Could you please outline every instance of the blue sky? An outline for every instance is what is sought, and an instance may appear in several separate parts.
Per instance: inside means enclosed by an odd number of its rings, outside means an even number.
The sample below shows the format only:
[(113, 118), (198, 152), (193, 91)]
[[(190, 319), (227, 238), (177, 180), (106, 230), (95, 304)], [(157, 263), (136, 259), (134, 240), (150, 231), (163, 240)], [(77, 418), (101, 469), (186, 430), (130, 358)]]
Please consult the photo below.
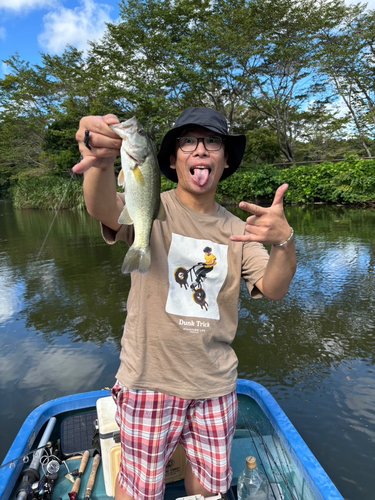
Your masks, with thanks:
[[(105, 29), (105, 23), (115, 21), (119, 16), (118, 0), (102, 0), (102, 2), (94, 0), (0, 0), (0, 60), (4, 60), (18, 52), (21, 58), (33, 64), (40, 62), (40, 52), (55, 54), (62, 54), (67, 44), (74, 46), (81, 50), (87, 48), (87, 40), (96, 40), (101, 37)], [(4, 64), (0, 62), (0, 79), (7, 70)]]
[[(102, 2), (94, 0), (0, 0), (0, 61), (6, 59), (18, 51), (20, 58), (33, 64), (40, 62), (40, 52), (55, 54), (62, 54), (67, 44), (74, 46), (81, 50), (87, 48), (87, 40), (99, 40), (105, 29), (105, 23), (115, 21), (119, 16), (118, 0), (102, 0)], [(2, 78), (7, 70), (6, 66), (0, 62), (0, 78)], [(368, 0), (368, 9), (375, 9), (375, 0)], [(357, 2), (346, 0), (348, 4)]]

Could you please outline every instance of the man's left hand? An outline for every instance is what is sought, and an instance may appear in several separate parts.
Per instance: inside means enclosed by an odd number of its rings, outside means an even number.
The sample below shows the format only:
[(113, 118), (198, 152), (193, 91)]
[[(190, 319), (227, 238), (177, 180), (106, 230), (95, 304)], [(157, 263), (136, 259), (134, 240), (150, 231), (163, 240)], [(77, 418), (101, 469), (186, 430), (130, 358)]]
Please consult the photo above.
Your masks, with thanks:
[(267, 208), (262, 207), (255, 204), (249, 203), (242, 201), (238, 207), (254, 215), (246, 218), (246, 225), (245, 229), (248, 234), (242, 235), (234, 235), (229, 238), (233, 241), (249, 242), (250, 241), (259, 242), (265, 245), (278, 245), (285, 242), (291, 235), (292, 230), (285, 216), (284, 211), (283, 202), (284, 196), (288, 188), (288, 184), (283, 184), (276, 191), (272, 205)]

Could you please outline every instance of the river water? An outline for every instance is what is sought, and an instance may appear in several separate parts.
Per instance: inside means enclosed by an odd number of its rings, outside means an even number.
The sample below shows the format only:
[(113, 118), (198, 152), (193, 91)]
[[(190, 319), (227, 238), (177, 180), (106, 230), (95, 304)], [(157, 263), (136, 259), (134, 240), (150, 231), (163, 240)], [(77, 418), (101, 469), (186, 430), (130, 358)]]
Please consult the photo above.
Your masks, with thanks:
[[(289, 293), (283, 301), (275, 303), (265, 299), (256, 301), (249, 299), (244, 286), (241, 294), (239, 331), (233, 346), (239, 357), (239, 376), (260, 382), (272, 393), (345, 498), (349, 500), (375, 499), (375, 371), (374, 364), (375, 342), (375, 210), (322, 206), (286, 207), (287, 218), (295, 230), (299, 266)], [(101, 238), (98, 224), (83, 212), (59, 212), (42, 252), (40, 251), (54, 216), (54, 212), (14, 210), (9, 202), (0, 202), (0, 462), (5, 455), (26, 416), (37, 406), (48, 400), (65, 395), (111, 387), (117, 369), (121, 334), (126, 313), (126, 301), (131, 279), (121, 274), (121, 265), (127, 245), (107, 246)]]

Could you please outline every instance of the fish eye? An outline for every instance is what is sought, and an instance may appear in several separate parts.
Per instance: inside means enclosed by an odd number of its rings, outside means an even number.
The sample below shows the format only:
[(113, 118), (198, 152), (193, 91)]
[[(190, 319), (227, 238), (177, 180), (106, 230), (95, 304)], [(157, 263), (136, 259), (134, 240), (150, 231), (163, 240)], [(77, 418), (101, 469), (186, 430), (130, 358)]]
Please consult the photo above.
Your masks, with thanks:
[(138, 134), (142, 136), (146, 135), (145, 131), (141, 128), (139, 129), (138, 130)]

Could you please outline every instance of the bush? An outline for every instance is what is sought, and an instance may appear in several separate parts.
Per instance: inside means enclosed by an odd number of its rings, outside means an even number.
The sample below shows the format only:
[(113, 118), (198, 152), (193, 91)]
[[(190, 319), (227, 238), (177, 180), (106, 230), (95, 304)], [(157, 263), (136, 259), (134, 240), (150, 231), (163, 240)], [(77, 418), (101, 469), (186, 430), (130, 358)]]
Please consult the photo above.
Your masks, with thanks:
[(245, 200), (272, 199), (275, 192), (280, 183), (280, 171), (275, 167), (268, 165), (261, 166), (239, 171), (218, 185), (217, 195), (220, 202), (238, 202)]
[[(336, 163), (327, 162), (315, 165), (295, 166), (282, 170), (270, 165), (247, 168), (243, 167), (233, 175), (218, 185), (217, 200), (221, 203), (237, 203), (243, 200), (258, 203), (268, 200), (272, 201), (276, 190), (282, 183), (289, 183), (289, 188), (285, 197), (286, 203), (305, 203), (320, 202), (347, 204), (368, 203), (375, 204), (375, 160), (362, 160), (355, 156), (350, 156), (343, 161)], [(14, 203), (17, 208), (30, 208), (57, 209), (62, 199), (61, 208), (83, 209), (85, 207), (81, 177), (71, 181), (66, 177), (55, 175), (32, 175), (26, 172), (17, 175), (14, 179), (15, 185), (12, 189), (12, 195)], [(177, 185), (162, 176), (162, 191), (174, 189)]]
[(15, 208), (31, 209), (34, 208), (56, 210), (60, 205), (60, 209), (83, 209), (85, 206), (82, 186), (83, 182), (82, 178), (71, 179), (66, 177), (49, 175), (51, 176), (40, 176), (36, 177), (24, 176), (19, 176), (17, 184), (12, 189), (12, 196)]
[(336, 163), (330, 163), (326, 162), (318, 165), (310, 166), (298, 166), (282, 171), (282, 181), (288, 183), (290, 187), (285, 198), (287, 202), (300, 203), (312, 202), (345, 203), (353, 204), (358, 203), (371, 202), (375, 202), (375, 160), (361, 160), (354, 156), (350, 156), (344, 161)]
[(276, 190), (282, 183), (289, 183), (289, 188), (285, 196), (286, 203), (307, 203), (318, 202), (350, 204), (375, 202), (375, 160), (362, 160), (355, 156), (351, 156), (341, 162), (335, 163), (326, 162), (314, 165), (294, 166), (281, 170), (269, 165), (243, 169), (218, 185), (218, 202), (238, 202), (242, 200), (254, 202), (265, 199), (272, 200)]

